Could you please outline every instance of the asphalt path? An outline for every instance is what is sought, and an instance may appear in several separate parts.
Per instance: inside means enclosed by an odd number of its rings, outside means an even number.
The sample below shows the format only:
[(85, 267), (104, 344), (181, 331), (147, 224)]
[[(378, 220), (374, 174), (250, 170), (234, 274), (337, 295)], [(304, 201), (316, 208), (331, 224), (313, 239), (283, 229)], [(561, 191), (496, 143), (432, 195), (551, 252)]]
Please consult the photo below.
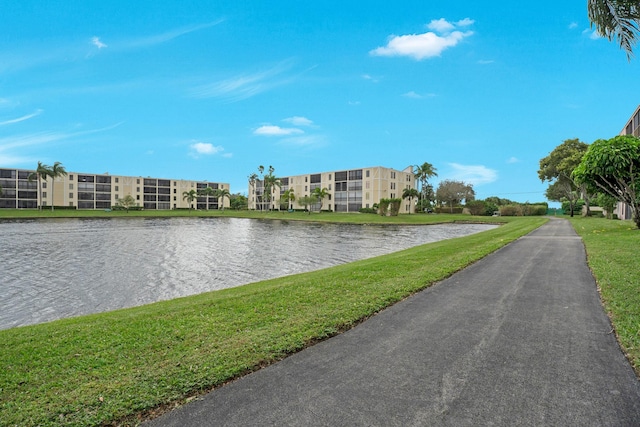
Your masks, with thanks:
[(600, 302), (595, 282), (587, 265), (584, 246), (568, 222), (557, 218), (444, 281), (393, 306), (347, 332), (325, 341), (218, 389), (190, 403), (147, 423), (147, 427), (172, 426), (588, 426), (640, 426), (640, 383), (621, 351)]

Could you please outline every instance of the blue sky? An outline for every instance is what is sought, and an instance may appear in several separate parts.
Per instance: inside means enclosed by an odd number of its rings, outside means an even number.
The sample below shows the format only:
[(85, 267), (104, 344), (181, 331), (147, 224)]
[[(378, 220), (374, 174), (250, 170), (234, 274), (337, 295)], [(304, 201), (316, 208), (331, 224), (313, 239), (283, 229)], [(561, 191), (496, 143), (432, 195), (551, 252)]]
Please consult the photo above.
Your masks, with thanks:
[(566, 139), (578, 138), (587, 143), (617, 135), (638, 104), (638, 58), (630, 62), (616, 44), (595, 36), (587, 17), (586, 0), (521, 2), (457, 1), (255, 1), (39, 1), (0, 2), (2, 26), (0, 41), (0, 167), (35, 168), (37, 162), (61, 162), (69, 171), (230, 182), (232, 192), (247, 192), (247, 177), (261, 165), (273, 165), (278, 176), (375, 166), (399, 169), (428, 161), (436, 167), (439, 179), (455, 179), (472, 183), (479, 199), (493, 195), (518, 201), (543, 201), (546, 187), (537, 177), (538, 161)]

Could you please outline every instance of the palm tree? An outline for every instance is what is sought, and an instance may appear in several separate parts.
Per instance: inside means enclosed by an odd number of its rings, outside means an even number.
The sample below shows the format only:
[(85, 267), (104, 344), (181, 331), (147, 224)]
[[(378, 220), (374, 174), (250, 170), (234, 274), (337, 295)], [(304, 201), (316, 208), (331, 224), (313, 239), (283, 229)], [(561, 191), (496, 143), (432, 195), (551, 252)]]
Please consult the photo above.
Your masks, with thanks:
[(292, 209), (292, 202), (296, 200), (293, 188), (291, 188), (287, 190), (281, 195), (281, 200), (286, 201), (287, 203), (288, 209)]
[(312, 195), (316, 197), (318, 200), (320, 204), (320, 213), (322, 210), (323, 200), (329, 193), (328, 189), (327, 188), (323, 188), (317, 187), (312, 191)]
[(222, 207), (222, 211), (224, 211), (224, 198), (226, 197), (230, 200), (230, 193), (228, 189), (220, 188), (216, 190), (215, 191), (215, 195), (218, 199), (218, 208), (219, 210), (221, 206)]
[[(409, 202), (412, 203), (413, 198), (419, 196), (419, 192), (414, 188), (406, 187), (403, 191), (402, 195), (402, 199), (409, 198)], [(411, 213), (410, 210), (409, 213)]]
[(588, 0), (588, 15), (592, 27), (595, 26), (596, 31), (610, 41), (616, 38), (619, 40), (620, 47), (625, 51), (629, 61), (633, 53), (633, 48), (637, 41), (637, 33), (640, 27), (640, 3), (637, 1), (623, 0)]
[(274, 173), (275, 169), (271, 166), (269, 166), (269, 173), (264, 176), (264, 194), (267, 200), (269, 211), (271, 208), (271, 202), (273, 198), (273, 192), (276, 186), (281, 188), (281, 183), (280, 179), (275, 176)]
[(197, 192), (198, 196), (205, 197), (207, 198), (206, 203), (206, 209), (209, 210), (209, 202), (208, 198), (211, 197), (216, 197), (216, 191), (218, 190), (215, 190), (209, 186), (205, 187), (207, 188), (202, 189)]
[(187, 200), (187, 201), (189, 205), (189, 211), (191, 211), (192, 207), (192, 202), (197, 199), (198, 195), (198, 193), (193, 189), (189, 190), (191, 191), (185, 191), (182, 193), (183, 197), (183, 200)]
[(55, 184), (54, 183), (56, 178), (62, 176), (67, 176), (68, 174), (64, 167), (61, 163), (56, 161), (50, 169), (50, 175), (52, 179), (51, 191), (52, 199), (51, 210), (54, 211), (54, 188)]
[(416, 181), (420, 183), (420, 198), (423, 205), (426, 198), (427, 198), (427, 191), (429, 187), (428, 180), (432, 177), (437, 175), (436, 171), (437, 169), (433, 167), (433, 165), (425, 161), (422, 165), (414, 165), (414, 176)]
[(48, 176), (51, 176), (51, 168), (38, 160), (38, 165), (36, 171), (29, 174), (28, 177), (28, 181), (30, 182), (37, 178), (38, 188), (37, 199), (38, 209), (42, 211), (42, 180), (46, 180)]

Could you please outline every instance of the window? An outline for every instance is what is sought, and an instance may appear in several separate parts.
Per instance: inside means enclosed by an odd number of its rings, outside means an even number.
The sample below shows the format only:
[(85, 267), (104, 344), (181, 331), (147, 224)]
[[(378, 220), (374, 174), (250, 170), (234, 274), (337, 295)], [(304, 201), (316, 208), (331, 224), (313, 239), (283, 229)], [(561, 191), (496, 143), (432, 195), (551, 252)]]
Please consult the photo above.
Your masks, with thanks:
[(73, 197), (73, 193), (69, 193), (69, 198), (72, 199)]
[(115, 200), (118, 200), (119, 198), (118, 194), (115, 195)]
[(47, 197), (47, 192), (42, 192), (42, 197), (45, 198)]
[(140, 184), (140, 179), (137, 179), (136, 182), (136, 184)]
[(119, 191), (119, 186), (115, 186), (115, 191)]
[(73, 180), (74, 179), (74, 175), (72, 174), (70, 174), (69, 177), (70, 180)]
[(332, 174), (329, 174), (328, 178), (329, 182), (332, 178)]
[(72, 184), (74, 183), (70, 183), (69, 186), (69, 190), (73, 190), (74, 185)]
[(177, 191), (174, 187), (173, 192), (175, 195)]
[(136, 200), (140, 200), (140, 195), (136, 195)]
[(396, 177), (396, 176), (395, 172), (391, 172), (391, 179), (395, 179)]
[(370, 171), (368, 170), (366, 170), (366, 177), (369, 178), (370, 176)]
[(115, 183), (119, 183), (119, 179), (117, 176), (115, 179)]
[(46, 182), (42, 182), (42, 186), (43, 190), (45, 188), (47, 188), (47, 183)]
[(140, 192), (140, 187), (136, 187), (136, 192)]

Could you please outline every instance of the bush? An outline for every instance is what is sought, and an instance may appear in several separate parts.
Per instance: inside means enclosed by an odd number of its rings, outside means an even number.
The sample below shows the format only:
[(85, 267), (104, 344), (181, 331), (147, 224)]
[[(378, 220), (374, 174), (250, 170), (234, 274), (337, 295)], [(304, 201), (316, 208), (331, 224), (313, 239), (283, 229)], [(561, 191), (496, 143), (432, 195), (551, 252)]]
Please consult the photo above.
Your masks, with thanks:
[(372, 214), (377, 214), (377, 209), (369, 208), (360, 208), (359, 212), (361, 213)]
[(505, 206), (501, 206), (499, 209), (501, 217), (502, 216), (523, 216), (523, 214), (522, 209), (520, 205), (507, 205)]
[(463, 213), (463, 208), (461, 207), (455, 207), (451, 208), (447, 207), (446, 208), (438, 207), (434, 209), (436, 213), (448, 213), (459, 214)]
[(474, 200), (476, 201), (471, 201), (466, 203), (466, 208), (469, 210), (470, 214), (475, 216), (486, 215), (486, 204), (484, 201), (480, 200)]

